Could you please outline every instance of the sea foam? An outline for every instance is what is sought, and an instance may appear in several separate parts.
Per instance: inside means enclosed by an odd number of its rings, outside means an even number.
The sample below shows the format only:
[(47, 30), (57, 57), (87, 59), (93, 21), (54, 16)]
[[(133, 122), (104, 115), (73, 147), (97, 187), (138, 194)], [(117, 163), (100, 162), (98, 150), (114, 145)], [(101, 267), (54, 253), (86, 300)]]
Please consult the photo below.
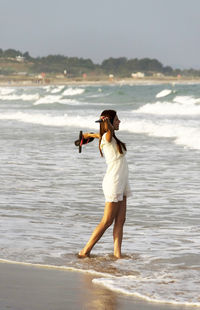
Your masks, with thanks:
[(176, 144), (185, 146), (186, 147), (194, 149), (200, 149), (200, 129), (197, 127), (188, 126), (184, 126), (184, 123), (178, 124), (177, 122), (169, 121), (164, 122), (163, 120), (155, 122), (156, 121), (135, 119), (132, 121), (126, 121), (122, 122), (121, 127), (122, 130), (126, 130), (130, 132), (148, 134), (146, 135), (157, 137), (172, 138)]
[[(135, 119), (130, 121), (130, 119), (122, 119), (120, 129), (126, 131), (134, 133), (141, 133), (146, 134), (150, 136), (157, 137), (172, 138), (177, 145), (182, 145), (189, 148), (196, 149), (200, 149), (200, 129), (197, 127), (186, 125), (185, 126), (184, 122), (180, 123), (174, 122), (169, 120), (165, 121), (161, 120), (156, 122), (151, 120), (141, 119)], [(38, 124), (45, 126), (55, 126), (59, 127), (66, 126), (81, 128), (93, 129), (98, 130), (99, 128), (97, 124), (95, 124), (95, 119), (98, 117), (94, 115), (81, 116), (79, 115), (74, 116), (66, 114), (57, 116), (49, 114), (38, 113), (15, 112), (11, 113), (0, 113), (0, 120), (15, 120), (21, 122), (27, 123)]]
[(61, 92), (65, 87), (66, 86), (59, 86), (54, 88), (51, 90), (51, 92), (52, 94)]
[(3, 88), (5, 87), (0, 87), (0, 96), (5, 95), (7, 95), (12, 93), (16, 90), (13, 88), (7, 87)]
[(0, 100), (7, 101), (21, 101), (19, 100), (26, 101), (31, 101), (38, 100), (40, 96), (38, 93), (34, 94), (24, 94), (20, 95), (9, 93), (11, 94), (0, 94)]
[(164, 90), (163, 90), (156, 95), (156, 98), (166, 97), (167, 96), (173, 92), (172, 90), (166, 89)]
[(0, 114), (0, 119), (3, 120), (15, 120), (21, 122), (27, 123), (38, 124), (45, 126), (61, 127), (65, 126), (86, 128), (96, 128), (99, 126), (93, 121), (96, 119), (91, 116), (84, 116), (86, 117), (78, 116), (70, 116), (67, 114), (56, 116), (50, 115), (52, 114), (34, 113), (18, 112), (15, 112), (11, 113), (4, 113)]
[(200, 303), (199, 300), (198, 295), (190, 300), (186, 299), (184, 295), (184, 286), (179, 290), (183, 293), (177, 294), (176, 300), (174, 297), (174, 290), (176, 290), (173, 284), (176, 282), (172, 278), (167, 280), (159, 279), (160, 278), (154, 279), (138, 277), (126, 276), (124, 277), (101, 278), (93, 279), (92, 281), (93, 283), (101, 285), (113, 291), (127, 295), (134, 296), (150, 302), (161, 303), (166, 303), (174, 305), (191, 306), (195, 306), (200, 307)]
[[(138, 113), (142, 113), (158, 115), (200, 115), (200, 105), (196, 104), (200, 101), (200, 98), (196, 99), (191, 99), (191, 98), (188, 100), (184, 98), (179, 98), (175, 100), (173, 101), (175, 102), (166, 102), (168, 101), (162, 102), (158, 101), (154, 103), (150, 103), (146, 104), (137, 110), (134, 110), (133, 113), (138, 114)], [(183, 103), (182, 99), (186, 101)]]
[(85, 89), (79, 88), (69, 88), (65, 90), (62, 94), (64, 96), (72, 96), (79, 95), (85, 92)]
[(34, 105), (45, 104), (49, 104), (58, 102), (61, 98), (61, 96), (57, 95), (48, 95), (43, 97), (42, 97), (35, 102), (34, 101)]

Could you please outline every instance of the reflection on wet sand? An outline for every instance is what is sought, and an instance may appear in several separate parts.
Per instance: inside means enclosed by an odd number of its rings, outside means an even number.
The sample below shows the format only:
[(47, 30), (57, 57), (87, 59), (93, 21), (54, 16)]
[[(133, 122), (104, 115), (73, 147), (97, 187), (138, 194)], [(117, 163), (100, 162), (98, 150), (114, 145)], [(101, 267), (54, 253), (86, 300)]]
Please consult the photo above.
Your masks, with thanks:
[(83, 283), (82, 284), (85, 289), (85, 290), (82, 291), (82, 295), (81, 297), (82, 299), (83, 309), (92, 310), (98, 309), (99, 310), (116, 310), (117, 308), (117, 303), (118, 303), (116, 294), (113, 292), (100, 286), (93, 284), (92, 281), (93, 277), (87, 276), (89, 275), (84, 275), (82, 278)]

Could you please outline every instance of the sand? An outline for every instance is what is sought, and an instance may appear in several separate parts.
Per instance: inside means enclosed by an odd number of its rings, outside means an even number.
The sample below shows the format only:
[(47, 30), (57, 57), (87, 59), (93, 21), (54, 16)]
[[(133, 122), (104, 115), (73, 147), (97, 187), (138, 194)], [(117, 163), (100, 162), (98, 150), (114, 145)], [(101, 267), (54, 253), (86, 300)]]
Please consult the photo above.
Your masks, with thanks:
[(89, 85), (87, 86), (96, 85), (151, 85), (174, 84), (200, 84), (200, 78), (184, 77), (180, 79), (176, 77), (162, 77), (164, 78), (146, 77), (141, 79), (125, 78), (123, 79), (117, 78), (113, 80), (106, 79), (100, 80), (102, 79), (92, 79), (88, 80), (80, 79), (68, 79), (64, 78), (60, 79), (52, 78), (38, 83), (35, 81), (27, 78), (25, 79), (19, 77), (16, 79), (12, 78), (0, 78), (0, 87), (8, 86), (11, 87), (23, 87), (28, 86), (34, 87), (52, 85), (59, 85), (74, 86)]
[(79, 272), (61, 270), (6, 263), (0, 262), (0, 310), (77, 310), (81, 309), (86, 310), (138, 310), (173, 310), (188, 309), (190, 308), (165, 304), (150, 303), (143, 300), (110, 291), (102, 286), (96, 285), (92, 283), (93, 276)]

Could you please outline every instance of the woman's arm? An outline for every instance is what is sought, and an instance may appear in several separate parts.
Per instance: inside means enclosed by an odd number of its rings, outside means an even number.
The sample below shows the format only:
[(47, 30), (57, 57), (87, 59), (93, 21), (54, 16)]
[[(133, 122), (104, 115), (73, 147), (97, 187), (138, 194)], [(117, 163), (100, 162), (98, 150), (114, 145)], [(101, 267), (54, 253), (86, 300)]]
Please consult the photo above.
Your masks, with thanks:
[(84, 140), (85, 139), (91, 138), (95, 138), (99, 139), (100, 135), (99, 137), (99, 133), (83, 133)]

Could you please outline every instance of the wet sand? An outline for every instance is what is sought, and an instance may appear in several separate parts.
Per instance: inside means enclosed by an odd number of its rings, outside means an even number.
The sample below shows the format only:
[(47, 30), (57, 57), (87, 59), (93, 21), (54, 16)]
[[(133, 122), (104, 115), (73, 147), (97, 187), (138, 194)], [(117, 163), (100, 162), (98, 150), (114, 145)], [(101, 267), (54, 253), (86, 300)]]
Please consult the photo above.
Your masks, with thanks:
[(52, 269), (14, 264), (4, 263), (0, 262), (0, 309), (3, 310), (9, 309), (10, 310), (77, 310), (81, 309), (86, 310), (141, 310), (175, 310), (188, 309), (191, 307), (186, 307), (152, 303), (129, 296), (113, 292), (101, 286), (92, 283), (93, 276), (79, 272)]

